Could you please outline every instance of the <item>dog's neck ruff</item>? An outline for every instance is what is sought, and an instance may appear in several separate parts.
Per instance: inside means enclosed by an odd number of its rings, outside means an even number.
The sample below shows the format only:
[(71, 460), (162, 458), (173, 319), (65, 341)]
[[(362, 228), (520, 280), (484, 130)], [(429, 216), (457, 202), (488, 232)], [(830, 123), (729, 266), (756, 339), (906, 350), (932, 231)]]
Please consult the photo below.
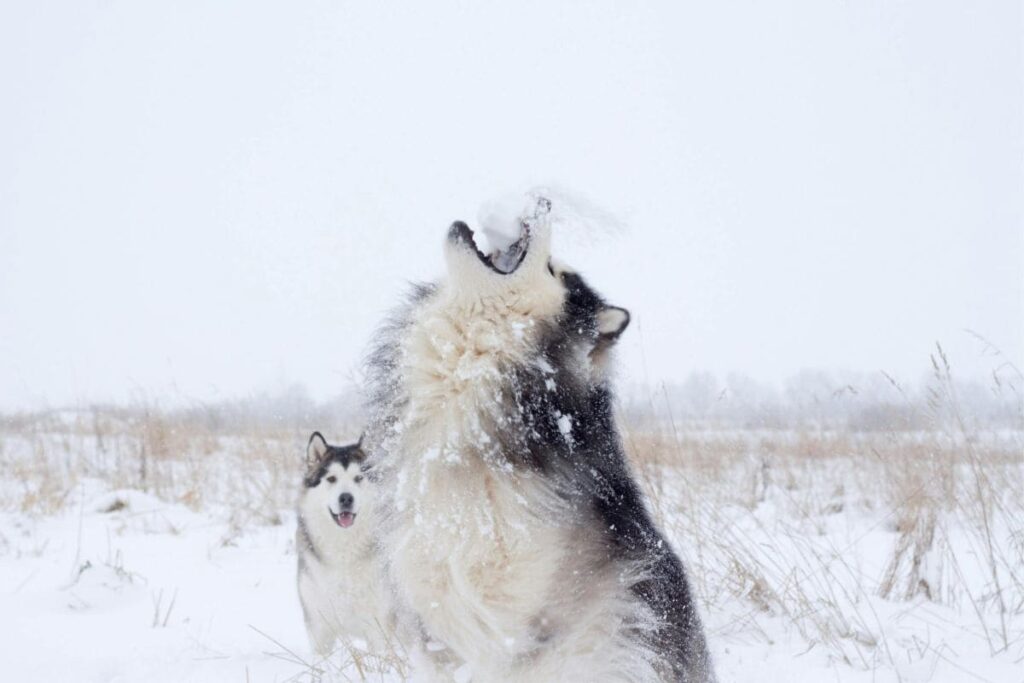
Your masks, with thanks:
[[(565, 297), (561, 284), (545, 270), (545, 278), (519, 287), (511, 280), (503, 291), (492, 290), (475, 297), (462, 286), (456, 289), (457, 277), (444, 282), (412, 312), (399, 343), (395, 377), (402, 387), (386, 448), (388, 468), (395, 470), (395, 485), (391, 493), (392, 509), (414, 521), (406, 530), (413, 537), (424, 536), (425, 545), (445, 555), (457, 547), (487, 547), (503, 536), (508, 541), (551, 505), (546, 485), (514, 464), (507, 444), (522, 431), (514, 369), (544, 362), (538, 355), (538, 342), (546, 322), (559, 316)], [(466, 490), (478, 494), (481, 498), (465, 499)]]
[(514, 367), (542, 362), (538, 356), (537, 341), (544, 321), (558, 316), (564, 301), (564, 291), (554, 278), (548, 278), (526, 280), (523, 287), (512, 284), (503, 290), (474, 295), (451, 282), (442, 284), (435, 296), (414, 314), (409, 331), (402, 344), (400, 373), (408, 399), (408, 411), (403, 421), (406, 434), (425, 445), (463, 455), (468, 450), (487, 450), (496, 435), (488, 433), (495, 429), (504, 430), (509, 403), (510, 370)]

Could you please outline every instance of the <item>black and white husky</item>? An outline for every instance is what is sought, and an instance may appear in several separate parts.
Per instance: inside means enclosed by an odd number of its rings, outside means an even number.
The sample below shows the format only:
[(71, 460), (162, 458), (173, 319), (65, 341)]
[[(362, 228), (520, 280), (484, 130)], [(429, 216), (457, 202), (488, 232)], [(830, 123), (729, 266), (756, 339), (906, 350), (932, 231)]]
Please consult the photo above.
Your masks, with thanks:
[(374, 488), (366, 477), (366, 455), (360, 444), (337, 447), (329, 445), (317, 431), (311, 437), (307, 446), (306, 469), (299, 503), (296, 543), (298, 558), (298, 589), (311, 644), (318, 653), (328, 655), (339, 640), (347, 647), (364, 642), (369, 648), (382, 648), (385, 640), (385, 608), (377, 560), (373, 498)]
[(461, 221), (450, 227), (445, 246), (447, 277), (437, 284), (418, 288), (410, 302), (385, 325), (370, 361), (372, 423), (367, 437), (368, 449), (384, 471), (382, 545), (402, 635), (430, 676), (476, 681), (714, 681), (699, 616), (681, 563), (652, 521), (625, 457), (614, 419), (609, 372), (610, 351), (631, 320), (626, 310), (608, 305), (578, 274), (550, 259), (550, 227), (542, 216), (523, 222), (518, 242), (489, 256), (476, 249), (473, 232)]

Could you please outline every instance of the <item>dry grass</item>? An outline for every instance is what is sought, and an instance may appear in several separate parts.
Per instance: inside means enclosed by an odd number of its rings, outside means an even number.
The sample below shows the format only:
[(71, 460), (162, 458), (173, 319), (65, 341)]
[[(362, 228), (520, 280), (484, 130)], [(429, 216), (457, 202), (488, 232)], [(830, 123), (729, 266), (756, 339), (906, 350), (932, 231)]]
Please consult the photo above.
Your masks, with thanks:
[[(967, 615), (993, 655), (1024, 656), (1024, 431), (982, 429), (964, 414), (941, 349), (934, 362), (935, 378), (926, 403), (907, 402), (901, 409), (926, 430), (861, 432), (848, 428), (710, 429), (707, 424), (664, 418), (627, 423), (624, 440), (658, 519), (686, 557), (696, 592), (709, 616), (711, 638), (758, 637), (772, 641), (771, 622), (784, 621), (802, 637), (809, 648), (823, 648), (830, 657), (863, 669), (895, 669), (898, 663), (942, 656), (937, 647), (902, 637), (897, 621), (922, 605), (942, 605)], [(310, 429), (324, 425), (224, 427), (211, 420), (143, 405), (130, 410), (96, 409), (71, 414), (8, 418), (0, 426), (1, 507), (36, 517), (59, 513), (71, 493), (86, 479), (100, 479), (110, 488), (139, 489), (175, 503), (221, 515), (229, 526), (222, 543), (231, 545), (252, 525), (281, 524), (281, 511), (291, 509), (301, 473), (303, 449)], [(354, 675), (354, 680), (379, 680), (384, 673), (405, 675), (404, 655), (374, 658), (348, 647), (327, 660), (308, 662), (281, 648), (278, 656), (295, 659), (307, 681)], [(341, 439), (359, 434), (359, 425), (348, 424), (334, 430)], [(173, 601), (157, 601), (154, 621), (172, 609)], [(896, 607), (880, 615), (878, 605)]]
[[(281, 524), (280, 511), (292, 509), (302, 470), (308, 431), (277, 426), (248, 427), (243, 431), (211, 427), (193, 418), (146, 405), (129, 410), (99, 409), (60, 415), (46, 414), (6, 421), (0, 428), (0, 466), (7, 475), (0, 484), (11, 488), (0, 502), (0, 508), (37, 516), (55, 513), (64, 507), (67, 496), (85, 479), (100, 479), (108, 488), (140, 490), (195, 510), (230, 509), (232, 515), (249, 523)], [(360, 427), (336, 428), (339, 440), (359, 435)]]
[(1024, 658), (1024, 497), (1024, 431), (979, 428), (963, 413), (947, 363), (939, 348), (927, 402), (905, 407), (922, 413), (913, 419), (930, 427), (921, 431), (857, 432), (849, 429), (709, 430), (705, 424), (673, 420), (629, 425), (626, 444), (658, 517), (687, 558), (695, 589), (710, 614), (730, 614), (726, 621), (711, 618), (712, 637), (759, 631), (765, 615), (780, 617), (796, 628), (810, 648), (824, 647), (830, 657), (867, 670), (896, 668), (896, 664), (944, 657), (934, 646), (922, 647), (899, 628), (899, 617), (878, 614), (878, 605), (906, 604), (904, 615), (937, 604), (973, 618), (964, 626), (986, 642), (990, 655)]
[(295, 665), (298, 672), (285, 683), (381, 683), (398, 680), (407, 681), (412, 679), (408, 653), (394, 638), (387, 637), (382, 652), (371, 653), (349, 641), (342, 641), (336, 644), (335, 649), (326, 655), (309, 658), (288, 648), (271, 636), (254, 628), (256, 632), (276, 648), (270, 655)]

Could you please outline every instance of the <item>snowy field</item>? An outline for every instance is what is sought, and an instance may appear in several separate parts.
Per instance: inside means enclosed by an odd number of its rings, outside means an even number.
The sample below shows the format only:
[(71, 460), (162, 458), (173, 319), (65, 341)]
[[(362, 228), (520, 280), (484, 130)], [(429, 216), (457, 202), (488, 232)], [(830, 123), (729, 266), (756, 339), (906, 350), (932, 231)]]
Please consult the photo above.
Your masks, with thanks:
[[(781, 430), (714, 429), (656, 421), (634, 424), (626, 439), (657, 516), (688, 563), (704, 612), (711, 646), (722, 681), (1024, 681), (1024, 472), (1021, 431), (1008, 430), (877, 432), (813, 429)], [(305, 429), (249, 430), (237, 435), (148, 411), (144, 413), (65, 413), (6, 422), (0, 437), (0, 638), (5, 681), (345, 681), (414, 679), (398, 652), (384, 661), (344, 648), (325, 661), (314, 658), (307, 643), (295, 586), (294, 512)]]
[[(502, 268), (520, 255), (519, 218), (557, 222), (553, 251), (634, 321), (617, 344), (616, 386), (625, 445), (652, 512), (689, 570), (721, 682), (1024, 683), (1024, 146), (1021, 0), (850, 0), (751, 2), (521, 0), (513, 3), (224, 0), (0, 2), (0, 527), (0, 683), (217, 683), (416, 680), (403, 651), (373, 659), (351, 643), (324, 659), (310, 653), (296, 588), (295, 513), (306, 441), (315, 429), (337, 444), (357, 437), (367, 343), (412, 282), (436, 282), (445, 268), (443, 238), (454, 220), (475, 221), (488, 240), (506, 239)], [(549, 209), (483, 204), (490, 196), (541, 185)], [(937, 352), (921, 381), (921, 359), (934, 344)]]

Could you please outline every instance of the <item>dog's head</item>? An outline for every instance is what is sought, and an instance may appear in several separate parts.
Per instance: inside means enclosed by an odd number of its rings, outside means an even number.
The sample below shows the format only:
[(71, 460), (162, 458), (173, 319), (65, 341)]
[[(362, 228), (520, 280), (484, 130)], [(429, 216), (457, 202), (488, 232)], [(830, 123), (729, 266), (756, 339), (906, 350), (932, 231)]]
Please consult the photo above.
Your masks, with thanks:
[(474, 231), (461, 221), (457, 221), (449, 228), (445, 251), (452, 297), (471, 305), (475, 301), (485, 301), (528, 295), (533, 301), (544, 297), (557, 298), (557, 291), (547, 280), (551, 250), (551, 229), (547, 214), (550, 204), (542, 199), (534, 216), (519, 219), (519, 237), (502, 249), (486, 254), (477, 247)]
[(367, 471), (366, 458), (361, 443), (338, 447), (330, 445), (319, 432), (314, 432), (308, 443), (306, 453), (306, 473), (303, 484), (308, 507), (323, 510), (323, 514), (328, 514), (337, 526), (344, 529), (352, 527), (368, 496), (367, 484), (365, 480)]
[(551, 203), (541, 198), (535, 215), (521, 219), (518, 239), (502, 251), (485, 254), (477, 247), (473, 231), (463, 222), (457, 221), (450, 227), (445, 247), (448, 274), (442, 295), (464, 312), (464, 319), (487, 318), (511, 321), (520, 339), (528, 341), (523, 348), (531, 346), (528, 340), (535, 340), (559, 356), (560, 367), (585, 384), (600, 383), (607, 379), (609, 353), (630, 323), (630, 314), (626, 309), (610, 305), (577, 273), (553, 258), (551, 252), (551, 227), (547, 215)]

